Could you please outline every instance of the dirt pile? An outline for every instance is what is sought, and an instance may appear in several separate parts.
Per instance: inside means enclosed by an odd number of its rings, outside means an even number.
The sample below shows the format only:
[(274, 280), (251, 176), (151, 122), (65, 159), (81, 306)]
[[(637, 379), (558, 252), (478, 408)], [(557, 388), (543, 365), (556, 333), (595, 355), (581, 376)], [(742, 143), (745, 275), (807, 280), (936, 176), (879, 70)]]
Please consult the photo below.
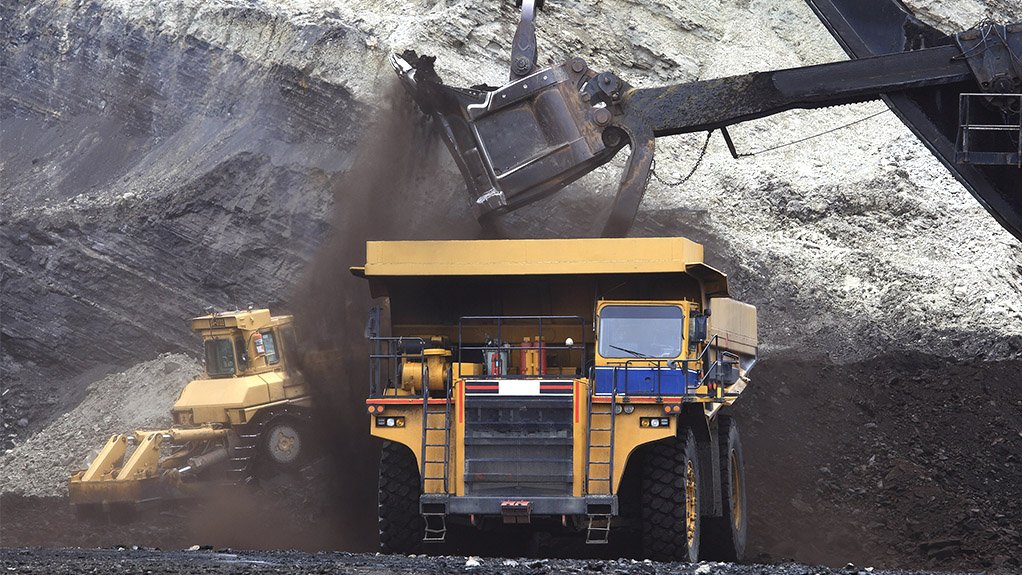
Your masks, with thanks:
[(123, 372), (108, 376), (89, 385), (84, 399), (73, 409), (61, 415), (43, 429), (5, 452), (0, 458), (0, 467), (5, 471), (0, 476), (0, 493), (16, 493), (35, 496), (66, 496), (68, 478), (73, 470), (84, 468), (112, 434), (142, 429), (162, 428), (170, 424), (170, 408), (187, 382), (200, 374), (201, 368), (195, 360), (183, 354), (162, 354), (156, 359), (138, 364)]
[(789, 558), (834, 565), (844, 561), (896, 567), (998, 569), (1013, 573), (1022, 568), (1022, 401), (1017, 397), (1022, 362), (953, 361), (929, 355), (911, 353), (879, 356), (869, 361), (836, 366), (819, 357), (774, 356), (757, 365), (754, 383), (737, 407), (746, 451), (750, 514), (750, 540), (755, 551), (774, 560)]

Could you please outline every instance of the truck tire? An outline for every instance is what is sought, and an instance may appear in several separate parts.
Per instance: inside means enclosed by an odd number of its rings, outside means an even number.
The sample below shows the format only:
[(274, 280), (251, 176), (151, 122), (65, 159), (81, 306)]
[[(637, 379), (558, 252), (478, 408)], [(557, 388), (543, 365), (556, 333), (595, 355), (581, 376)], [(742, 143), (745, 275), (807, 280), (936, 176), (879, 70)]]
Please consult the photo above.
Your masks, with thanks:
[(747, 517), (744, 458), (737, 422), (730, 415), (720, 415), (718, 424), (719, 444), (720, 448), (721, 490), (723, 515), (719, 517), (707, 517), (703, 519), (704, 533), (704, 559), (736, 562), (744, 560), (747, 544)]
[(383, 553), (413, 553), (421, 544), (425, 527), (419, 508), (419, 503), (421, 490), (419, 470), (415, 456), (406, 446), (384, 440), (379, 469), (379, 496), (378, 508), (380, 548)]
[(681, 430), (680, 437), (655, 443), (646, 450), (643, 466), (642, 489), (642, 538), (644, 555), (649, 558), (662, 561), (698, 561), (700, 538), (700, 507), (699, 464), (695, 437), (690, 430)]

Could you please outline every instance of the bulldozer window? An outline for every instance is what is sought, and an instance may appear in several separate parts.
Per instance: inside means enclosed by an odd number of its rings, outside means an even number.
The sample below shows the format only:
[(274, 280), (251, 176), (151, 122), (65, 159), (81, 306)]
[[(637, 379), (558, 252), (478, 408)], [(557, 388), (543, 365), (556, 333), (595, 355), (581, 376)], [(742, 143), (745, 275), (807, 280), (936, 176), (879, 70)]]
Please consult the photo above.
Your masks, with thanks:
[(239, 336), (235, 338), (235, 347), (237, 351), (238, 368), (243, 371), (249, 368), (249, 360), (246, 346), (243, 338)]
[(680, 307), (671, 305), (651, 306), (625, 305), (609, 305), (602, 308), (599, 319), (599, 354), (607, 358), (631, 358), (636, 357), (663, 358), (674, 358), (681, 354), (684, 322), (684, 312)]
[(279, 356), (275, 342), (273, 331), (268, 330), (266, 331), (260, 332), (265, 350), (265, 356), (267, 364), (270, 365), (275, 364), (279, 362)]
[(294, 330), (291, 325), (285, 325), (278, 329), (282, 340), (280, 343), (283, 348), (282, 352), (288, 365), (292, 367), (297, 366), (294, 355), (297, 349), (296, 337)]
[(234, 375), (236, 368), (236, 364), (234, 352), (234, 347), (230, 339), (210, 339), (205, 341), (205, 355), (206, 371), (209, 376), (219, 376)]

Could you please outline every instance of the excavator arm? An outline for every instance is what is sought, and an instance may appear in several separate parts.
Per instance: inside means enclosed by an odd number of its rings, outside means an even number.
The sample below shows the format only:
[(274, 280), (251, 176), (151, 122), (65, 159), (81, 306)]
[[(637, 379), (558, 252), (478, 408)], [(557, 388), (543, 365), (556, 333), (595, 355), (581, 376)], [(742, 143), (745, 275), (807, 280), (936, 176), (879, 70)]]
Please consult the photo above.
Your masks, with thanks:
[(510, 82), (498, 88), (452, 88), (442, 83), (433, 68), (433, 60), (409, 52), (393, 58), (394, 66), (423, 111), (434, 118), (465, 179), (481, 220), (546, 197), (610, 160), (626, 145), (631, 153), (601, 235), (622, 236), (629, 230), (650, 177), (656, 137), (721, 129), (730, 146), (726, 126), (796, 108), (815, 108), (883, 98), (1007, 230), (1022, 240), (1022, 23), (1003, 25), (988, 23), (950, 37), (920, 22), (897, 0), (809, 0), (810, 4), (854, 60), (650, 88), (635, 88), (612, 72), (595, 72), (579, 57), (548, 68), (535, 69), (534, 5), (525, 0), (512, 52)]

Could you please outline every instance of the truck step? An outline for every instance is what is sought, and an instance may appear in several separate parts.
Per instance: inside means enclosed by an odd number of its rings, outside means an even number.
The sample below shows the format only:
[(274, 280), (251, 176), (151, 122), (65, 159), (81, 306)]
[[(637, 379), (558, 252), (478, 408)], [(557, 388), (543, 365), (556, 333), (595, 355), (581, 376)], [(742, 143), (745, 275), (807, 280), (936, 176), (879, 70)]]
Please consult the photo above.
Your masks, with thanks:
[(589, 525), (588, 523), (586, 542), (588, 544), (608, 544), (611, 526), (611, 515), (589, 515)]
[(444, 543), (446, 535), (446, 516), (443, 514), (423, 514), (425, 525), (423, 542), (432, 543)]

